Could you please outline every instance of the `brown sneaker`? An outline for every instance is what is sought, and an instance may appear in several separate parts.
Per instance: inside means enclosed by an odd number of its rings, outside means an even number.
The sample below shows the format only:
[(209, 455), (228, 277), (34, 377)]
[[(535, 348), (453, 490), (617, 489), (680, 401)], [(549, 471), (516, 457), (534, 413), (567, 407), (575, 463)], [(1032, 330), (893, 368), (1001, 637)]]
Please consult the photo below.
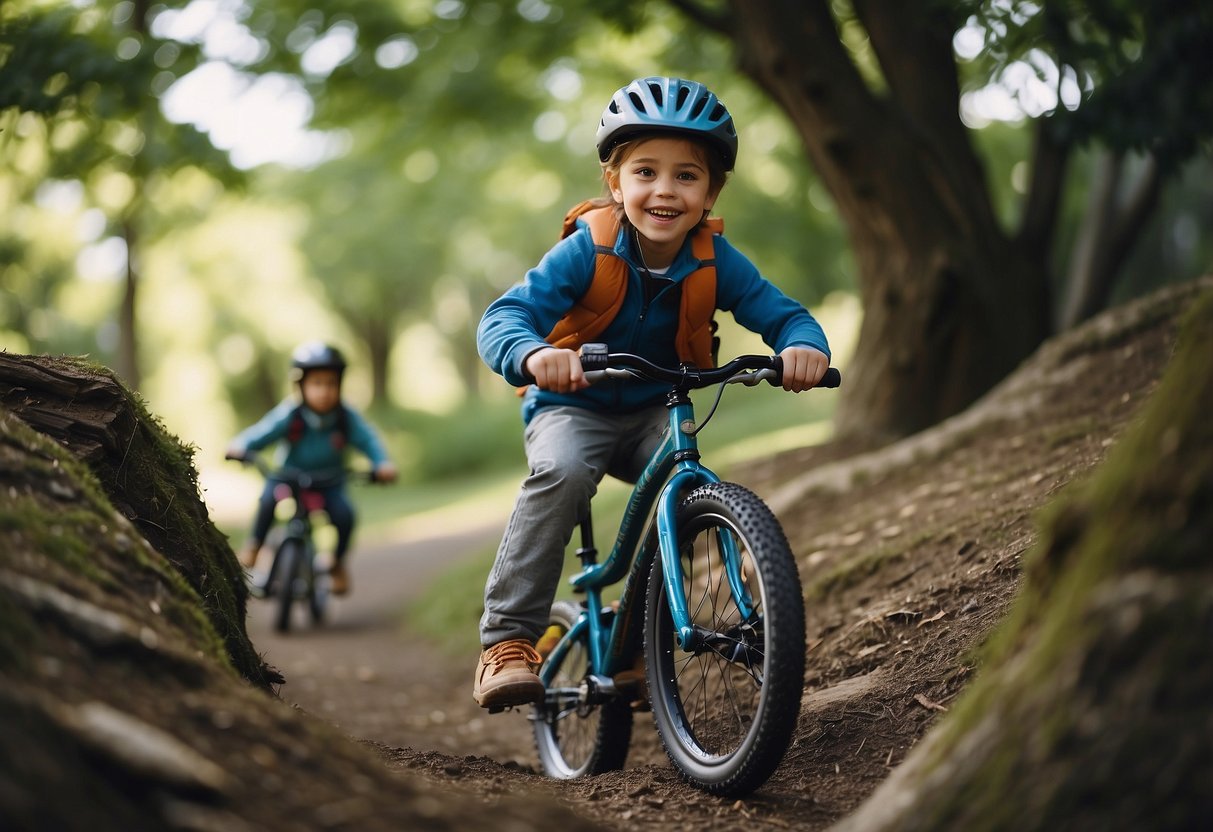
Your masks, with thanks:
[(338, 561), (332, 565), (329, 571), (330, 585), (330, 590), (333, 595), (346, 595), (350, 590), (350, 581), (348, 572), (343, 562)]
[(519, 639), (498, 643), (483, 650), (480, 656), (474, 681), (473, 697), (480, 706), (495, 711), (508, 707), (538, 702), (544, 698), (544, 687), (536, 672), (543, 660), (528, 641)]

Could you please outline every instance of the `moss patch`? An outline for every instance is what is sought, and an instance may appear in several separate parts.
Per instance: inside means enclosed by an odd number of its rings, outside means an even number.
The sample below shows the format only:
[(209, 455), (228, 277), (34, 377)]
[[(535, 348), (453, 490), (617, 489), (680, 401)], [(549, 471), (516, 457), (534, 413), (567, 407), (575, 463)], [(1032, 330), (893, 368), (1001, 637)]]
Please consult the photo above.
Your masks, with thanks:
[[(241, 675), (267, 690), (278, 680), (277, 673), (266, 667), (251, 645), (244, 629), (247, 593), (240, 568), (225, 537), (215, 528), (201, 499), (190, 450), (168, 432), (147, 411), (140, 399), (125, 388), (108, 369), (70, 358), (35, 358), (5, 354), (0, 357), (0, 400), (28, 425), (54, 439), (92, 471), (86, 489), (97, 488), (98, 493), (87, 495), (90, 501), (112, 505), (157, 552), (161, 553), (197, 595), (233, 666)], [(57, 544), (62, 557), (88, 558), (75, 542)], [(146, 559), (140, 547), (129, 546), (128, 553), (134, 563)]]

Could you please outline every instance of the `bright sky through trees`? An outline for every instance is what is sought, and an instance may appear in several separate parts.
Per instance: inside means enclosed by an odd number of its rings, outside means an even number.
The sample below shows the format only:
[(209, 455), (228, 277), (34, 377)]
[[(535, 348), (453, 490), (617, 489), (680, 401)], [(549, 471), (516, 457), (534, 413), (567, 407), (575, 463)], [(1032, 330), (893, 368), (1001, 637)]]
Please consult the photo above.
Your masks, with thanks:
[[(1076, 109), (1082, 97), (1078, 81), (1069, 68), (1063, 76), (1053, 59), (1041, 50), (1031, 50), (1028, 61), (1014, 61), (1006, 67), (995, 82), (963, 95), (961, 99), (961, 117), (969, 127), (979, 128), (994, 121), (1017, 122), (1027, 117), (1035, 118), (1056, 108), (1059, 102), (1069, 110)], [(985, 49), (987, 31), (971, 22), (957, 32), (953, 40), (953, 47), (960, 60), (973, 60)]]
[[(299, 78), (275, 73), (255, 77), (241, 71), (241, 67), (262, 58), (267, 47), (240, 22), (245, 0), (195, 0), (181, 10), (167, 9), (156, 16), (152, 27), (158, 36), (201, 45), (208, 61), (172, 85), (161, 103), (167, 118), (178, 123), (190, 123), (209, 134), (216, 146), (229, 151), (234, 165), (246, 169), (273, 162), (300, 168), (312, 167), (343, 152), (346, 143), (339, 132), (322, 132), (306, 129), (314, 107)], [(1079, 81), (1071, 74), (1062, 77), (1053, 61), (1042, 52), (1033, 52), (1028, 61), (1010, 63), (996, 82), (963, 96), (961, 107), (965, 123), (976, 128), (994, 121), (1014, 122), (1043, 114), (1061, 104), (1072, 110), (1080, 99)], [(307, 30), (288, 46), (299, 52), (302, 69), (310, 76), (323, 78), (352, 56), (356, 43), (357, 27), (344, 20), (319, 33)], [(408, 37), (396, 37), (376, 49), (376, 62), (387, 70), (409, 65), (420, 53)], [(986, 32), (973, 22), (957, 32), (953, 45), (960, 59), (974, 59), (986, 45)], [(541, 140), (553, 125), (540, 123), (535, 126)]]
[[(266, 47), (238, 19), (243, 0), (195, 0), (182, 10), (166, 10), (154, 17), (153, 30), (159, 36), (201, 45), (208, 61), (172, 85), (163, 98), (162, 107), (167, 118), (178, 123), (189, 123), (208, 133), (215, 145), (230, 152), (233, 164), (246, 170), (269, 161), (296, 167), (311, 167), (341, 152), (344, 143), (339, 133), (325, 133), (305, 129), (313, 113), (313, 103), (298, 78), (273, 72), (256, 78), (239, 68), (261, 58)], [(357, 30), (352, 23), (338, 23), (316, 38), (291, 45), (301, 52), (301, 65), (307, 74), (324, 78), (352, 55)], [(383, 52), (382, 60), (397, 67), (406, 63), (407, 51), (397, 43)]]

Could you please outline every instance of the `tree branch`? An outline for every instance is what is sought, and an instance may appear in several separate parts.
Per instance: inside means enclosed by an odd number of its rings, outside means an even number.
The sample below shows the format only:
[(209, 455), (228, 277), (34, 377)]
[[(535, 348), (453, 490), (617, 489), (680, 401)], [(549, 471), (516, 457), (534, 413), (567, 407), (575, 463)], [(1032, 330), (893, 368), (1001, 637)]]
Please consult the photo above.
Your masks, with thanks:
[(709, 30), (725, 35), (729, 35), (733, 28), (734, 16), (726, 7), (722, 7), (718, 10), (711, 9), (696, 0), (667, 0), (670, 4), (694, 22)]
[(1035, 126), (1031, 179), (1019, 227), (1014, 236), (1019, 244), (1039, 253), (1041, 262), (1049, 262), (1055, 241), (1057, 217), (1072, 145), (1069, 141), (1058, 141), (1051, 130), (1049, 120), (1039, 119)]
[(1123, 263), (1139, 239), (1147, 220), (1156, 207), (1162, 184), (1160, 167), (1155, 156), (1146, 157), (1144, 168), (1131, 186), (1130, 193), (1122, 200), (1117, 198), (1125, 173), (1126, 160), (1122, 153), (1113, 153), (1101, 160), (1101, 170), (1096, 179), (1069, 272), (1066, 300), (1061, 313), (1061, 326), (1068, 329), (1106, 308)]

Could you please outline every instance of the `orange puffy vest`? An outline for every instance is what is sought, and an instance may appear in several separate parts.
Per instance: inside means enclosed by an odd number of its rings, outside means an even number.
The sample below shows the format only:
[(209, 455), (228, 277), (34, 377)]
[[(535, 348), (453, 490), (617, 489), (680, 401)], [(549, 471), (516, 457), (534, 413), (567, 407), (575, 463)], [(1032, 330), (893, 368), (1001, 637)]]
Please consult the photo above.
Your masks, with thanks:
[[(628, 264), (613, 251), (621, 227), (612, 206), (597, 207), (588, 199), (569, 210), (564, 221), (562, 238), (574, 233), (579, 217), (589, 226), (597, 255), (594, 275), (590, 287), (574, 306), (553, 328), (545, 340), (556, 347), (575, 350), (598, 337), (616, 316), (623, 303), (627, 288)], [(714, 346), (716, 283), (713, 236), (723, 232), (723, 220), (713, 217), (693, 233), (692, 252), (702, 265), (683, 280), (678, 330), (676, 334), (676, 350), (681, 361), (705, 369), (715, 366)]]

